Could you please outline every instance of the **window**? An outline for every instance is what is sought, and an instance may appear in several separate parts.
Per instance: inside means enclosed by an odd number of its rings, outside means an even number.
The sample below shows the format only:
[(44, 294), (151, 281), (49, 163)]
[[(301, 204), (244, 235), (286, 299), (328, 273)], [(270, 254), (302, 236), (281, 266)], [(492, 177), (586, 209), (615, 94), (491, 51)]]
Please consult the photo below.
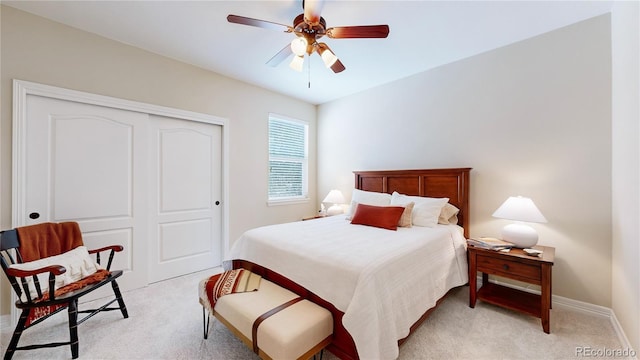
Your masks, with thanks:
[(269, 114), (269, 187), (269, 204), (307, 200), (308, 190), (308, 123), (301, 121), (287, 118), (277, 115)]

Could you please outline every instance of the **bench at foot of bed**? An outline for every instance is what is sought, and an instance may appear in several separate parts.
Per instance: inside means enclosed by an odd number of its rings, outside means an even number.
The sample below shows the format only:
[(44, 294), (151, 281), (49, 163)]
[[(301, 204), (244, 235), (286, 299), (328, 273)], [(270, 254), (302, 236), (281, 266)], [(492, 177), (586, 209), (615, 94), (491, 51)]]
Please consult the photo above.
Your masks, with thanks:
[[(330, 312), (314, 303), (298, 297), (298, 295), (263, 278), (257, 291), (230, 294), (220, 297), (214, 307), (210, 306), (208, 298), (205, 294), (200, 293), (200, 302), (203, 306), (204, 338), (208, 338), (209, 320), (210, 315), (214, 316), (263, 359), (308, 359), (324, 349), (331, 342), (333, 329), (333, 320)], [(214, 308), (213, 314), (208, 313), (207, 308)], [(201, 281), (206, 282), (208, 278)]]

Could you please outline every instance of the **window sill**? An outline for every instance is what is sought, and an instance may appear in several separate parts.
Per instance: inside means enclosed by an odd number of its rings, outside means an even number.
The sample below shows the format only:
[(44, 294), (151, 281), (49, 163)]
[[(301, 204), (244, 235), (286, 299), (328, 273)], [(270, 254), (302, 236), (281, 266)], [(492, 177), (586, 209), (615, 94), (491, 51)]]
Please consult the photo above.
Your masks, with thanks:
[(268, 200), (267, 203), (268, 206), (277, 206), (286, 205), (301, 204), (310, 202), (308, 197), (301, 198), (303, 197), (299, 198), (277, 199)]

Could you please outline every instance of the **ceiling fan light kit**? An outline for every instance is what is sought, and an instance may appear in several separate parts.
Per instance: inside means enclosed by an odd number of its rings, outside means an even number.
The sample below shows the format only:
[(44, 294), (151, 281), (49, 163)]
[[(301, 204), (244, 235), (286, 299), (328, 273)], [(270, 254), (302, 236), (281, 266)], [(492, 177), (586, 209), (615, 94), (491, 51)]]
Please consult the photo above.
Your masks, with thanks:
[(297, 56), (294, 56), (289, 66), (294, 70), (300, 72), (302, 72), (303, 68), (304, 58), (305, 57), (296, 55)]
[(297, 37), (291, 41), (291, 49), (293, 53), (297, 56), (303, 56), (307, 51), (308, 42), (303, 38), (301, 37)]
[(325, 19), (319, 15), (323, 5), (323, 1), (317, 1), (303, 0), (303, 14), (298, 15), (294, 20), (292, 26), (235, 15), (227, 15), (228, 22), (244, 25), (252, 26), (292, 33), (296, 35), (294, 39), (266, 63), (274, 68), (293, 53), (294, 57), (289, 66), (296, 71), (302, 71), (305, 53), (311, 56), (315, 51), (321, 57), (326, 67), (337, 73), (344, 71), (345, 67), (328, 45), (317, 41), (325, 35), (333, 39), (356, 38), (386, 38), (389, 33), (388, 25), (347, 26), (327, 28)]
[(327, 68), (330, 68), (338, 59), (336, 55), (330, 50), (327, 48), (324, 49), (320, 48), (319, 49), (318, 53), (319, 52), (324, 63)]

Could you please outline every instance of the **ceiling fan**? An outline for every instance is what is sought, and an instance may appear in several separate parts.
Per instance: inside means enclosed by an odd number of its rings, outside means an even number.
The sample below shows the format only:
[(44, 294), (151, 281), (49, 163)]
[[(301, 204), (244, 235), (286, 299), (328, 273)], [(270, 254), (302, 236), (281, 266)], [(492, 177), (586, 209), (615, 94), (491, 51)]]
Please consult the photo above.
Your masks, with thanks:
[(325, 19), (320, 14), (323, 4), (322, 0), (303, 0), (303, 13), (297, 16), (293, 21), (293, 26), (235, 15), (227, 15), (228, 22), (287, 32), (297, 35), (292, 42), (286, 46), (268, 61), (268, 65), (275, 67), (292, 54), (294, 54), (290, 67), (298, 71), (302, 71), (305, 53), (309, 55), (315, 52), (319, 54), (327, 68), (331, 68), (336, 74), (344, 71), (345, 67), (326, 43), (317, 41), (325, 35), (333, 39), (358, 38), (386, 38), (389, 33), (389, 25), (344, 26), (327, 28)]

